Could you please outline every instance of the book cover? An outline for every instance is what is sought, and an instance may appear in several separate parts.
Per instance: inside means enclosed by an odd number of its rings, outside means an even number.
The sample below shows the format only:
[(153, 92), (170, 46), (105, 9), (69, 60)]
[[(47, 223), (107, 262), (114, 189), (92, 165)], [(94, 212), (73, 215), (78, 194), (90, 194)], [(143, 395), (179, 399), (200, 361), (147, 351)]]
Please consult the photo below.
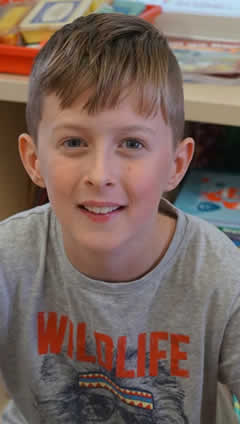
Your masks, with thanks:
[(240, 247), (240, 227), (234, 227), (218, 226), (218, 228), (226, 234), (234, 243), (239, 249)]
[(189, 171), (186, 177), (181, 190), (174, 204), (179, 208), (188, 213), (205, 219), (218, 226), (227, 227), (240, 228), (240, 174), (232, 174), (225, 172), (215, 172), (203, 169), (194, 169)]

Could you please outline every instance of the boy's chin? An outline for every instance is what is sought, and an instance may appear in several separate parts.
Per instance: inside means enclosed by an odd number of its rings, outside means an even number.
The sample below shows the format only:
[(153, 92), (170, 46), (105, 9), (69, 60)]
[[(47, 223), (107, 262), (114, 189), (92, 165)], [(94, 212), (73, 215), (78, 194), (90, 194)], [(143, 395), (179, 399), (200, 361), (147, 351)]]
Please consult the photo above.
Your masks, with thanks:
[(85, 252), (87, 251), (89, 255), (93, 254), (97, 254), (100, 257), (104, 257), (107, 255), (112, 256), (110, 255), (114, 255), (115, 252), (118, 252), (122, 250), (120, 249), (125, 249), (125, 245), (124, 240), (112, 239), (112, 237), (110, 236), (103, 236), (93, 240), (92, 241), (88, 238), (84, 244), (84, 240), (81, 240), (81, 245)]

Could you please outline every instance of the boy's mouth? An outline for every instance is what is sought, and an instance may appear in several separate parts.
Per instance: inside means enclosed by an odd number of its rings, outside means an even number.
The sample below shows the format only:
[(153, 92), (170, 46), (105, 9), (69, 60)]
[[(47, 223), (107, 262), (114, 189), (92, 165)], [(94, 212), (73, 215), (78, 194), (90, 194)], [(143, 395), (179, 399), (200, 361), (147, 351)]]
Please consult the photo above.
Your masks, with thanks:
[(101, 208), (97, 208), (89, 207), (81, 205), (80, 208), (92, 213), (94, 213), (96, 215), (107, 215), (105, 214), (116, 212), (116, 211), (124, 208), (124, 206), (107, 207)]
[(81, 203), (79, 206), (84, 209), (90, 212), (97, 214), (104, 214), (111, 213), (115, 211), (124, 207), (124, 205), (120, 203), (115, 202), (105, 201), (88, 200)]
[(112, 203), (88, 202), (79, 205), (79, 208), (82, 213), (92, 221), (102, 223), (107, 222), (121, 213), (122, 210), (126, 208), (126, 206), (121, 205)]
[(80, 207), (81, 209), (89, 212), (90, 213), (97, 215), (102, 215), (111, 214), (115, 212), (124, 209), (122, 208), (126, 208), (124, 206), (106, 207), (89, 207), (82, 205), (80, 205)]

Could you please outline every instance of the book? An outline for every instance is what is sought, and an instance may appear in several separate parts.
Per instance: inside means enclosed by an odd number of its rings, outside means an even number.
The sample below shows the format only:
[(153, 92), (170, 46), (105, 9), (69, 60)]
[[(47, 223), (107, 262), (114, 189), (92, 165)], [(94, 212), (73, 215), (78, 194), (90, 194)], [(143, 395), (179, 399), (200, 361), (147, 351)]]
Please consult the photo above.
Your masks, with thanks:
[(215, 172), (205, 169), (191, 169), (188, 173), (175, 202), (175, 206), (187, 213), (197, 216), (208, 221), (216, 226), (228, 236), (236, 245), (240, 247), (240, 174), (231, 174), (227, 172)]
[(179, 39), (171, 37), (173, 38), (169, 38), (169, 44), (173, 51), (177, 59), (183, 74), (183, 78), (185, 82), (195, 82), (210, 83), (229, 85), (238, 85), (240, 80), (240, 42), (222, 42), (210, 40), (203, 40)]
[(236, 246), (240, 248), (240, 228), (224, 226), (218, 226), (218, 228), (222, 231), (233, 241)]
[(195, 14), (219, 16), (232, 16), (230, 17), (240, 16), (240, 7), (239, 0), (210, 0), (206, 1), (188, 0), (154, 0), (154, 3), (161, 5), (163, 8), (164, 12), (169, 12)]
[(157, 26), (166, 36), (180, 64), (185, 82), (225, 85), (238, 85), (240, 80), (239, 57), (239, 27), (240, 5), (239, 0), (212, 0), (208, 1), (188, 0), (152, 0), (152, 4), (159, 4), (162, 8), (162, 12), (157, 21)]

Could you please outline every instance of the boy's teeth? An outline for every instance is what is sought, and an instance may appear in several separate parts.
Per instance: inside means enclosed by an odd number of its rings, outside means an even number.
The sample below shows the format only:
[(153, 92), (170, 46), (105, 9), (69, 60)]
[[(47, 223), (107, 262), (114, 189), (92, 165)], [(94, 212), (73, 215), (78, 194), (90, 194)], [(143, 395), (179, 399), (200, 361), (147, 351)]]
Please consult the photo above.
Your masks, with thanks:
[(104, 214), (109, 213), (119, 208), (117, 207), (105, 207), (101, 208), (97, 207), (90, 207), (84, 206), (84, 208), (91, 212), (98, 214)]

